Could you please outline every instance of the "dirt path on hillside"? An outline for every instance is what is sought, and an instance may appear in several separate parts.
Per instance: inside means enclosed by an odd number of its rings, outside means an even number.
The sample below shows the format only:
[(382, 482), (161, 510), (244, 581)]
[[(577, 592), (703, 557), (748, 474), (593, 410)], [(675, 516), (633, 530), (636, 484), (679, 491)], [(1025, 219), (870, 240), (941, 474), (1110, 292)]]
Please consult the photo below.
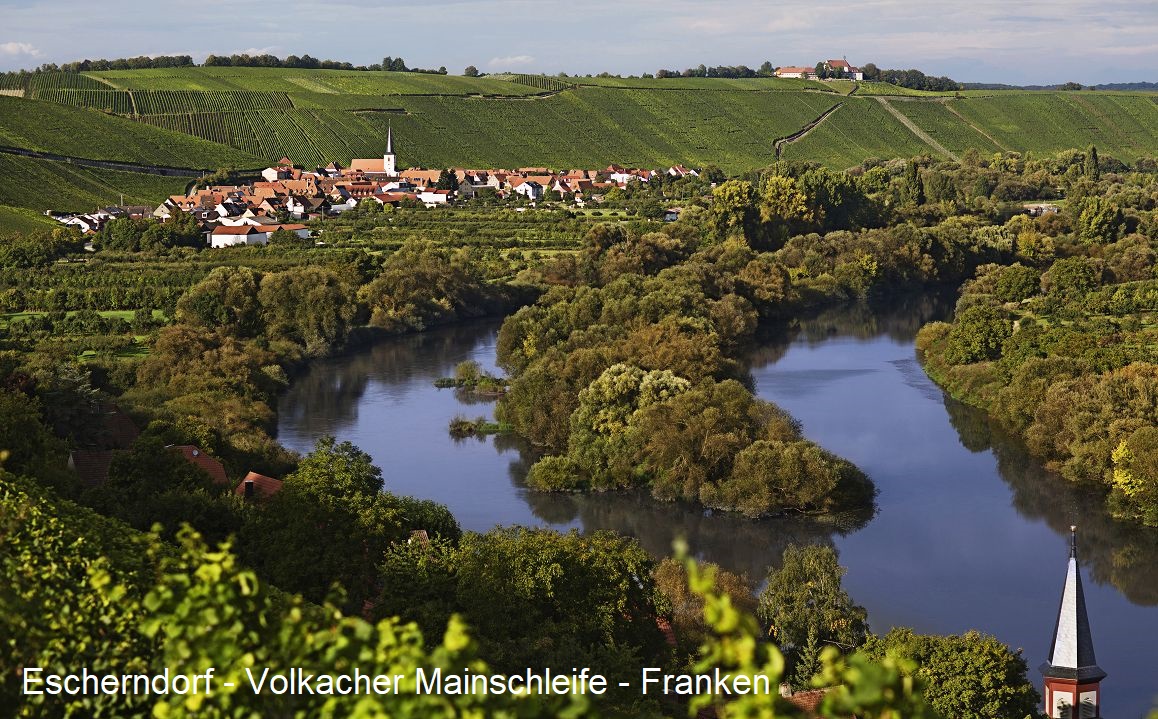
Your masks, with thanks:
[(948, 102), (942, 103), (948, 111), (974, 130), (978, 133), (992, 142), (995, 146), (1004, 151), (1008, 152), (1012, 150), (1000, 142), (981, 127), (975, 124), (966, 118), (961, 114)]
[(906, 116), (890, 104), (885, 97), (876, 97), (875, 99), (888, 111), (919, 138), (939, 152), (955, 161), (960, 162), (959, 156), (950, 151), (929, 135), (914, 123)]
[(794, 133), (790, 135), (774, 140), (774, 149), (775, 157), (778, 161), (781, 157), (784, 145), (790, 144), (803, 138), (844, 104), (843, 101), (837, 103), (825, 111), (819, 116)]

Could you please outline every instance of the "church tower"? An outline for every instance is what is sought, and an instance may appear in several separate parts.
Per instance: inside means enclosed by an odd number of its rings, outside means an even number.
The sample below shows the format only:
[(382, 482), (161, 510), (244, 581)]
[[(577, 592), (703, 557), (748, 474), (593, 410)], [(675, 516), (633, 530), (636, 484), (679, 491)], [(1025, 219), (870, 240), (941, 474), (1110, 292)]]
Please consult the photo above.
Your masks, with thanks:
[(392, 125), (388, 125), (388, 134), (386, 151), (383, 157), (383, 170), (386, 175), (393, 177), (397, 175), (396, 166), (396, 155), (394, 151), (392, 137)]
[(1080, 569), (1077, 562), (1076, 527), (1071, 527), (1071, 543), (1067, 575), (1061, 598), (1059, 612), (1048, 660), (1039, 667), (1044, 679), (1044, 706), (1046, 714), (1053, 719), (1101, 719), (1101, 703), (1100, 682), (1108, 675), (1097, 666), (1081, 581)]

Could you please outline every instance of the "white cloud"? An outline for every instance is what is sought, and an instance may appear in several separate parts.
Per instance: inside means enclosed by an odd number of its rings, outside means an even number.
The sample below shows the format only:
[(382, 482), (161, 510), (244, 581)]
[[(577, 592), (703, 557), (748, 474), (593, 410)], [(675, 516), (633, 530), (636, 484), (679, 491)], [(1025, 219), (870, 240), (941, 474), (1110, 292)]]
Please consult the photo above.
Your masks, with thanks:
[(4, 43), (0, 43), (0, 54), (13, 56), (24, 55), (35, 57), (40, 56), (41, 52), (31, 44), (23, 42), (8, 42)]
[(516, 56), (495, 57), (490, 59), (488, 65), (493, 68), (504, 68), (524, 66), (532, 64), (535, 60), (534, 56), (526, 55), (518, 55)]

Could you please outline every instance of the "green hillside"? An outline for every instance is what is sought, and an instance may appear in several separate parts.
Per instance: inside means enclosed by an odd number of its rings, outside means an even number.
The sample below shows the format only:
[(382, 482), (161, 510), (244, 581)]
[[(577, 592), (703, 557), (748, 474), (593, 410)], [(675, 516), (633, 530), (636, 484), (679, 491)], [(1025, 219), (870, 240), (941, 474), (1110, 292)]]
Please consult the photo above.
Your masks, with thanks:
[(159, 129), (146, 124), (99, 112), (44, 101), (30, 100), (0, 95), (0, 145), (29, 149), (73, 157), (199, 169), (226, 167), (253, 168), (262, 164), (263, 160), (231, 147), (212, 143), (184, 134)]
[[(386, 127), (395, 127), (402, 163), (412, 165), (600, 167), (610, 163), (656, 167), (677, 163), (718, 166), (733, 174), (772, 162), (777, 139), (794, 137), (782, 145), (783, 157), (820, 162), (841, 169), (869, 159), (927, 154), (948, 159), (972, 147), (986, 154), (1002, 151), (1045, 153), (1096, 145), (1103, 154), (1127, 161), (1158, 153), (1158, 97), (1144, 93), (989, 91), (927, 94), (882, 83), (838, 83), (775, 79), (552, 77), (503, 74), (477, 78), (408, 73), (270, 68), (188, 68), (0, 76), (0, 91), (22, 97), (0, 96), (0, 144), (80, 157), (183, 167), (255, 167), (286, 155), (299, 164), (311, 165), (379, 155), (384, 148)], [(805, 134), (800, 132), (839, 102), (841, 107)]]
[(57, 161), (36, 159), (0, 154), (0, 205), (32, 209), (39, 212), (48, 209), (67, 211), (89, 211), (97, 207), (120, 203), (122, 197), (127, 204), (157, 204), (169, 195), (183, 193), (191, 178), (169, 177), (147, 174), (85, 167)]

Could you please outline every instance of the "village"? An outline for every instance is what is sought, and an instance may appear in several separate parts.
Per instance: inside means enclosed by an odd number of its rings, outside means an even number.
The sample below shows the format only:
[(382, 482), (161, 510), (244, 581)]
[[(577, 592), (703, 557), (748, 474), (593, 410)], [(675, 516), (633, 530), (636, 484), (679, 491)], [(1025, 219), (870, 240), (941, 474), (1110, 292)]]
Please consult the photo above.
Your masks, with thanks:
[(570, 201), (581, 207), (614, 188), (625, 189), (630, 183), (654, 181), (664, 173), (671, 178), (699, 177), (699, 171), (678, 164), (665, 171), (622, 167), (614, 163), (601, 170), (576, 169), (556, 171), (543, 167), (525, 167), (514, 169), (398, 168), (392, 128), (388, 129), (386, 150), (381, 158), (353, 159), (347, 168), (334, 162), (310, 171), (299, 169), (286, 157), (261, 172), (261, 180), (242, 185), (212, 185), (169, 197), (156, 207), (142, 206), (110, 207), (83, 214), (53, 215), (62, 223), (89, 235), (98, 232), (110, 221), (124, 217), (168, 221), (178, 213), (191, 213), (205, 236), (205, 245), (212, 248), (267, 244), (274, 232), (282, 231), (306, 240), (313, 235), (306, 222), (343, 213), (354, 208), (409, 205), (436, 208), (488, 194), (498, 200), (512, 200), (533, 206), (547, 198)]

